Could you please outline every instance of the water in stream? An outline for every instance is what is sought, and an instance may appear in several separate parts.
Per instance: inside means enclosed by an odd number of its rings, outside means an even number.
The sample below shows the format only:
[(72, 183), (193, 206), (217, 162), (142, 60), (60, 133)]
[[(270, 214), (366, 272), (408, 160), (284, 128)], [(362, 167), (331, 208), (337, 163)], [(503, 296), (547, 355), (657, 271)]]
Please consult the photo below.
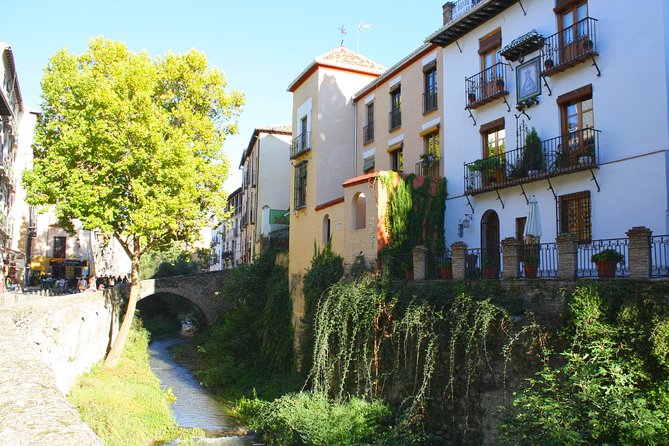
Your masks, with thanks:
[[(200, 385), (188, 369), (173, 360), (168, 351), (169, 347), (184, 340), (178, 338), (166, 338), (151, 343), (149, 347), (151, 368), (161, 381), (161, 385), (165, 388), (171, 387), (173, 394), (177, 397), (176, 402), (172, 406), (172, 411), (180, 427), (202, 428), (207, 432), (207, 438), (199, 439), (196, 444), (200, 445), (215, 446), (223, 445), (228, 446), (249, 446), (253, 444), (251, 438), (235, 436), (221, 436), (222, 432), (234, 430), (236, 426), (225, 414), (219, 403), (204, 389)], [(179, 445), (178, 440), (167, 444), (168, 446)]]

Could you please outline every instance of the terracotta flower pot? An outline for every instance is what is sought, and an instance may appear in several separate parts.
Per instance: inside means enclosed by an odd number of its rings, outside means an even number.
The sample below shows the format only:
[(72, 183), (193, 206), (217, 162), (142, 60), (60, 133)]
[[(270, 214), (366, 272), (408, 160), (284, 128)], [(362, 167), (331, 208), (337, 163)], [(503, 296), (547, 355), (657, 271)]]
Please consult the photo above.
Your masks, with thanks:
[(523, 264), (524, 273), (526, 279), (532, 279), (537, 278), (538, 274), (538, 265), (536, 264)]
[(599, 279), (606, 278), (614, 278), (616, 270), (617, 262), (615, 261), (606, 261), (602, 262), (595, 262), (597, 267), (598, 275)]
[(439, 269), (440, 278), (445, 280), (448, 279), (452, 279), (452, 266), (444, 266)]
[(497, 269), (491, 266), (485, 266), (483, 269), (483, 277), (487, 279), (496, 279), (498, 278), (498, 274)]

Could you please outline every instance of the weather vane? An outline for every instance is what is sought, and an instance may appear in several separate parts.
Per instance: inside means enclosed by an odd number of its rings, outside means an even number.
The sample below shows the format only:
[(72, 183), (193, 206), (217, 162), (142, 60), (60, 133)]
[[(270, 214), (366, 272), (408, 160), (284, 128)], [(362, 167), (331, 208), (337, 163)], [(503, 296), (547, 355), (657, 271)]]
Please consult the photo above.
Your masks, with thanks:
[(347, 32), (343, 24), (339, 29), (339, 31), (341, 34), (341, 41), (340, 46), (343, 46), (344, 41), (344, 37), (347, 33)]

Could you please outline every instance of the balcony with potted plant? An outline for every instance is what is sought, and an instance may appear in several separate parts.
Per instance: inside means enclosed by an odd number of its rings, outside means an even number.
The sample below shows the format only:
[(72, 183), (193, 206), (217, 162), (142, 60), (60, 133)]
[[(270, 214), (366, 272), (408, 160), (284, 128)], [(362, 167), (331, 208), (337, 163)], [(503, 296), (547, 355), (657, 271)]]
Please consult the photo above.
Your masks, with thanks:
[(497, 189), (515, 186), (544, 179), (596, 168), (599, 162), (599, 130), (588, 128), (580, 130), (546, 140), (541, 140), (534, 128), (528, 133), (523, 147), (490, 157), (481, 159), (465, 164), (464, 174), (465, 194), (473, 195)]
[(499, 62), (472, 76), (465, 79), (466, 108), (473, 109), (477, 108), (503, 97), (509, 94), (506, 72), (506, 63)]
[[(599, 55), (597, 48), (596, 27), (597, 20), (591, 17), (587, 17), (574, 24), (552, 35), (545, 38), (542, 49), (543, 59), (543, 67), (542, 76), (549, 77), (575, 66), (587, 60), (591, 60), (595, 62), (594, 57)], [(599, 73), (599, 68), (595, 65)]]

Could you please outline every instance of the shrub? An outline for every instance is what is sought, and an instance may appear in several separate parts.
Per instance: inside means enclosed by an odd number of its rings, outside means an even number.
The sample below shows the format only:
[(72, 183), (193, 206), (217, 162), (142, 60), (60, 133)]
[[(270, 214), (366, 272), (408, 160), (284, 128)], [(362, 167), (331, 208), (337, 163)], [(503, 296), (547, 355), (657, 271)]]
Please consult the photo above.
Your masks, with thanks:
[(614, 261), (617, 263), (623, 262), (624, 256), (616, 251), (612, 249), (605, 249), (598, 253), (591, 255), (591, 261), (595, 263)]
[(648, 398), (653, 396), (657, 404), (667, 400), (665, 390), (659, 387), (655, 394), (644, 391), (642, 387), (647, 379), (642, 362), (623, 340), (625, 329), (606, 322), (602, 301), (594, 289), (580, 288), (574, 292), (568, 311), (571, 324), (567, 330), (571, 345), (550, 361), (528, 382), (528, 386), (516, 395), (506, 423), (502, 426), (503, 444), (575, 444), (661, 444), (669, 433), (667, 413), (657, 408)]
[(265, 440), (276, 446), (287, 446), (307, 444), (314, 446), (346, 446), (367, 445), (380, 435), (389, 419), (391, 410), (383, 403), (378, 401), (369, 402), (356, 397), (345, 401), (329, 401), (323, 394), (307, 392), (286, 395), (272, 402), (266, 402), (256, 399), (243, 399), (237, 405), (236, 410), (241, 419), (252, 428), (261, 432)]

